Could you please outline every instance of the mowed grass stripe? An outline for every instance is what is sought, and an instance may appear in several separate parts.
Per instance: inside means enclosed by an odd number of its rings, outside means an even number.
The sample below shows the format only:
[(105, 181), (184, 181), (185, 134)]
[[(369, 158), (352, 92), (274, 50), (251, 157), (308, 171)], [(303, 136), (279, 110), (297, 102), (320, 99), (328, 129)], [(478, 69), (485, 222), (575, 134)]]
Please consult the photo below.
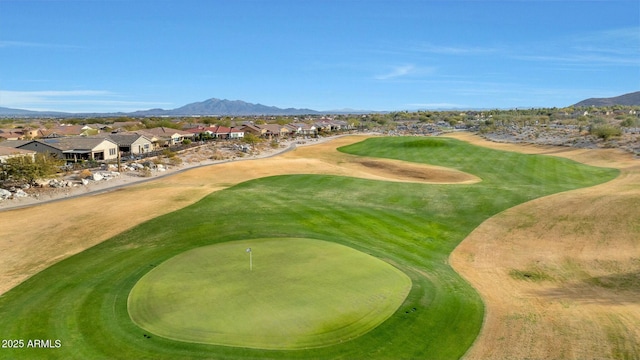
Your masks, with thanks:
[[(616, 176), (617, 171), (588, 167), (560, 159), (487, 150), (449, 139), (413, 138), (378, 138), (342, 149), (349, 152), (452, 167), (479, 176), (484, 181), (471, 185), (432, 185), (397, 183), (318, 175), (279, 176), (250, 181), (213, 194), (182, 210), (154, 219), (49, 268), (0, 297), (0, 331), (3, 338), (59, 338), (64, 342), (61, 349), (8, 350), (0, 352), (2, 358), (142, 358), (164, 359), (187, 358), (319, 358), (450, 359), (462, 356), (479, 331), (482, 321), (482, 304), (478, 296), (447, 264), (448, 253), (475, 227), (494, 214), (533, 198), (604, 182)], [(131, 321), (127, 312), (127, 297), (136, 282), (149, 271), (167, 259), (190, 249), (229, 241), (270, 237), (305, 237), (343, 244), (388, 261), (410, 277), (413, 285), (405, 301), (393, 316), (376, 328), (351, 341), (318, 349), (292, 351), (266, 351), (187, 343), (157, 337), (145, 338), (143, 330)], [(522, 166), (539, 169), (538, 174), (517, 169)], [(69, 324), (62, 332), (59, 324)]]

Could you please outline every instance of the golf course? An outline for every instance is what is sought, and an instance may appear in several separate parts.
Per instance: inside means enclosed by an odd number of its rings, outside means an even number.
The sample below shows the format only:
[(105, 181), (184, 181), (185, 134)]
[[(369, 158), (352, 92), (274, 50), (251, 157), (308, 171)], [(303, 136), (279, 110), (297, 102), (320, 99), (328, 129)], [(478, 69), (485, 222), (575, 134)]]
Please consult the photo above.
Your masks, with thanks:
[[(526, 297), (541, 299), (558, 294), (563, 285), (574, 281), (566, 268), (545, 266), (543, 258), (527, 259), (541, 247), (551, 248), (541, 234), (559, 229), (535, 227), (551, 219), (570, 221), (578, 209), (588, 208), (591, 202), (576, 201), (598, 188), (601, 201), (621, 177), (631, 200), (623, 209), (633, 209), (638, 199), (637, 170), (625, 170), (603, 157), (593, 167), (538, 147), (526, 153), (507, 147), (474, 145), (464, 137), (344, 137), (322, 145), (303, 147), (272, 158), (209, 166), (112, 192), (0, 213), (1, 278), (9, 285), (0, 296), (0, 339), (25, 340), (25, 346), (0, 348), (1, 359), (357, 359), (457, 359), (462, 357), (525, 358), (530, 347), (504, 341), (513, 331), (513, 341), (544, 335), (544, 326), (535, 333), (526, 332), (528, 324), (545, 324), (544, 315), (509, 317), (514, 303), (499, 303), (528, 290)], [(625, 280), (600, 279), (599, 288), (606, 288), (606, 281), (623, 282), (623, 296), (637, 295), (637, 244), (627, 240)], [(636, 333), (623, 334), (630, 326), (622, 322), (619, 329), (609, 329), (608, 340), (622, 342), (618, 358), (639, 355)], [(568, 233), (584, 232), (586, 237), (598, 230), (597, 222), (589, 228), (566, 227), (560, 236), (576, 240), (564, 245), (563, 261), (572, 257), (570, 250), (589, 244)], [(61, 346), (54, 348), (26, 347), (29, 339), (58, 340)], [(638, 226), (624, 221), (621, 238), (630, 239)], [(581, 304), (564, 298), (564, 304), (579, 313)], [(631, 314), (637, 315), (637, 300), (629, 300)], [(524, 237), (520, 231), (535, 231), (539, 238)], [(491, 339), (487, 326), (503, 337)], [(538, 206), (538, 213), (527, 212), (527, 206)], [(510, 346), (521, 346), (521, 352), (509, 352)], [(556, 214), (567, 203), (566, 214)], [(529, 248), (514, 243), (521, 238)], [(512, 285), (502, 289), (495, 281)], [(503, 291), (492, 293), (491, 284)], [(513, 241), (503, 246), (498, 239)], [(579, 261), (573, 269), (584, 269)]]

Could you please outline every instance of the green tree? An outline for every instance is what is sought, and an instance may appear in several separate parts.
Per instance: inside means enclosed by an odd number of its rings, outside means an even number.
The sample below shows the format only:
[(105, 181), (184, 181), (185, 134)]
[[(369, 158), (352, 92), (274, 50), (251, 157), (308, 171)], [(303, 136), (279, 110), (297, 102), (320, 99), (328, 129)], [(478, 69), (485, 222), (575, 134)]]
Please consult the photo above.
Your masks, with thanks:
[(280, 116), (276, 118), (275, 123), (280, 125), (284, 125), (288, 124), (292, 122), (292, 119), (285, 117)]
[(257, 136), (253, 134), (249, 133), (246, 133), (243, 139), (244, 142), (249, 144), (254, 145), (261, 141), (261, 139)]
[(60, 167), (64, 164), (64, 160), (57, 159), (49, 154), (45, 154), (37, 153), (34, 157), (28, 156), (23, 156), (13, 157), (6, 160), (6, 163), (2, 164), (3, 172), (6, 178), (14, 181), (31, 183), (38, 179), (49, 177), (54, 175), (59, 171)]
[(217, 121), (217, 125), (225, 127), (231, 127), (232, 122), (232, 118), (228, 116), (224, 116), (226, 117), (221, 118)]

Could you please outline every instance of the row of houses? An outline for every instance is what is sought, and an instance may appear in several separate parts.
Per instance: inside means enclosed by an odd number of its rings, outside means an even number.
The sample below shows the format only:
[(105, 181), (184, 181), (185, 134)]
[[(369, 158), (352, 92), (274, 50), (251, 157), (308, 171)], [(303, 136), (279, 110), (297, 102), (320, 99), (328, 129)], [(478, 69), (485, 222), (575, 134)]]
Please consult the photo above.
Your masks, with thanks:
[[(248, 132), (258, 136), (314, 135), (323, 131), (333, 131), (353, 128), (347, 122), (328, 118), (323, 118), (313, 123), (295, 123), (283, 125), (271, 124), (258, 124), (248, 121), (233, 127), (198, 125), (189, 125), (184, 131), (195, 132), (201, 130), (210, 134), (217, 138), (237, 138), (242, 137), (242, 133)], [(127, 128), (134, 128), (144, 126), (138, 120), (128, 122), (116, 122), (112, 124), (89, 124), (83, 125), (61, 124), (46, 128), (28, 127), (0, 129), (0, 140), (16, 140), (33, 139), (54, 138), (74, 136), (94, 136), (99, 133), (120, 132)]]
[(186, 139), (191, 138), (195, 135), (178, 131), (173, 131), (149, 129), (151, 131), (144, 131), (125, 133), (102, 133), (92, 136), (80, 137), (82, 136), (47, 138), (32, 140), (11, 140), (0, 143), (1, 153), (5, 154), (5, 159), (14, 154), (21, 154), (25, 151), (29, 151), (41, 153), (48, 153), (60, 159), (64, 159), (71, 163), (85, 160), (104, 161), (117, 160), (119, 156), (140, 155), (148, 154), (167, 146), (179, 144)]
[(322, 120), (312, 124), (303, 123), (275, 124), (256, 124), (252, 122), (248, 122), (236, 127), (231, 127), (217, 126), (207, 127), (203, 125), (196, 125), (185, 130), (197, 134), (205, 134), (213, 138), (230, 139), (234, 139), (243, 138), (245, 134), (250, 134), (264, 138), (278, 138), (294, 136), (316, 136), (321, 132), (328, 132), (354, 129), (346, 121), (327, 120)]
[(169, 147), (184, 143), (186, 139), (191, 141), (209, 139), (242, 139), (248, 134), (270, 139), (294, 136), (316, 136), (319, 130), (331, 131), (348, 128), (346, 124), (330, 123), (326, 129), (314, 124), (289, 124), (285, 125), (271, 124), (254, 124), (249, 123), (236, 127), (212, 126), (197, 125), (185, 130), (163, 127), (127, 132), (97, 132), (90, 136), (60, 136), (48, 137), (32, 140), (25, 140), (11, 139), (0, 143), (0, 162), (12, 156), (22, 156), (26, 154), (43, 153), (48, 153), (60, 159), (64, 159), (70, 162), (76, 162), (88, 160), (99, 161), (111, 161), (123, 156), (133, 156), (149, 154), (165, 147)]
[(72, 136), (90, 136), (99, 133), (104, 126), (96, 125), (59, 125), (51, 128), (30, 128), (0, 129), (0, 139), (7, 140), (17, 140), (41, 138), (52, 138)]

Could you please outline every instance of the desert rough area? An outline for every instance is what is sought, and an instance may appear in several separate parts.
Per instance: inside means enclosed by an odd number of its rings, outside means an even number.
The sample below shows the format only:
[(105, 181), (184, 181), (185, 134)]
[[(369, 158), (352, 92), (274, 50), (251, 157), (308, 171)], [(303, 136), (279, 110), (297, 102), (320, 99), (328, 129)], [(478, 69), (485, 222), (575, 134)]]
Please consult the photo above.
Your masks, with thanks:
[(621, 172), (617, 178), (605, 184), (548, 196), (511, 208), (481, 224), (457, 247), (450, 257), (451, 265), (477, 289), (485, 304), (485, 320), (479, 337), (465, 356), (470, 359), (640, 359), (640, 210), (640, 161), (619, 150), (594, 150), (559, 147), (492, 143), (467, 133), (452, 136), (479, 145), (511, 151), (564, 157), (590, 165), (619, 168)]
[[(481, 334), (465, 357), (471, 359), (598, 359), (640, 358), (640, 211), (640, 162), (629, 154), (610, 149), (576, 149), (561, 147), (494, 143), (468, 133), (454, 133), (449, 136), (478, 145), (512, 151), (565, 157), (591, 165), (619, 168), (622, 174), (614, 180), (594, 187), (548, 196), (512, 208), (486, 221), (471, 233), (450, 256), (450, 263), (481, 295), (485, 304), (485, 318)], [(211, 193), (251, 179), (282, 174), (332, 174), (385, 180), (436, 183), (472, 183), (480, 180), (472, 175), (441, 168), (388, 160), (363, 158), (340, 153), (336, 148), (362, 140), (363, 136), (349, 136), (294, 149), (273, 157), (221, 163), (189, 169), (162, 178), (118, 188), (107, 188), (82, 196), (0, 212), (0, 295), (37, 272), (60, 260), (82, 251), (142, 222), (189, 205)]]

